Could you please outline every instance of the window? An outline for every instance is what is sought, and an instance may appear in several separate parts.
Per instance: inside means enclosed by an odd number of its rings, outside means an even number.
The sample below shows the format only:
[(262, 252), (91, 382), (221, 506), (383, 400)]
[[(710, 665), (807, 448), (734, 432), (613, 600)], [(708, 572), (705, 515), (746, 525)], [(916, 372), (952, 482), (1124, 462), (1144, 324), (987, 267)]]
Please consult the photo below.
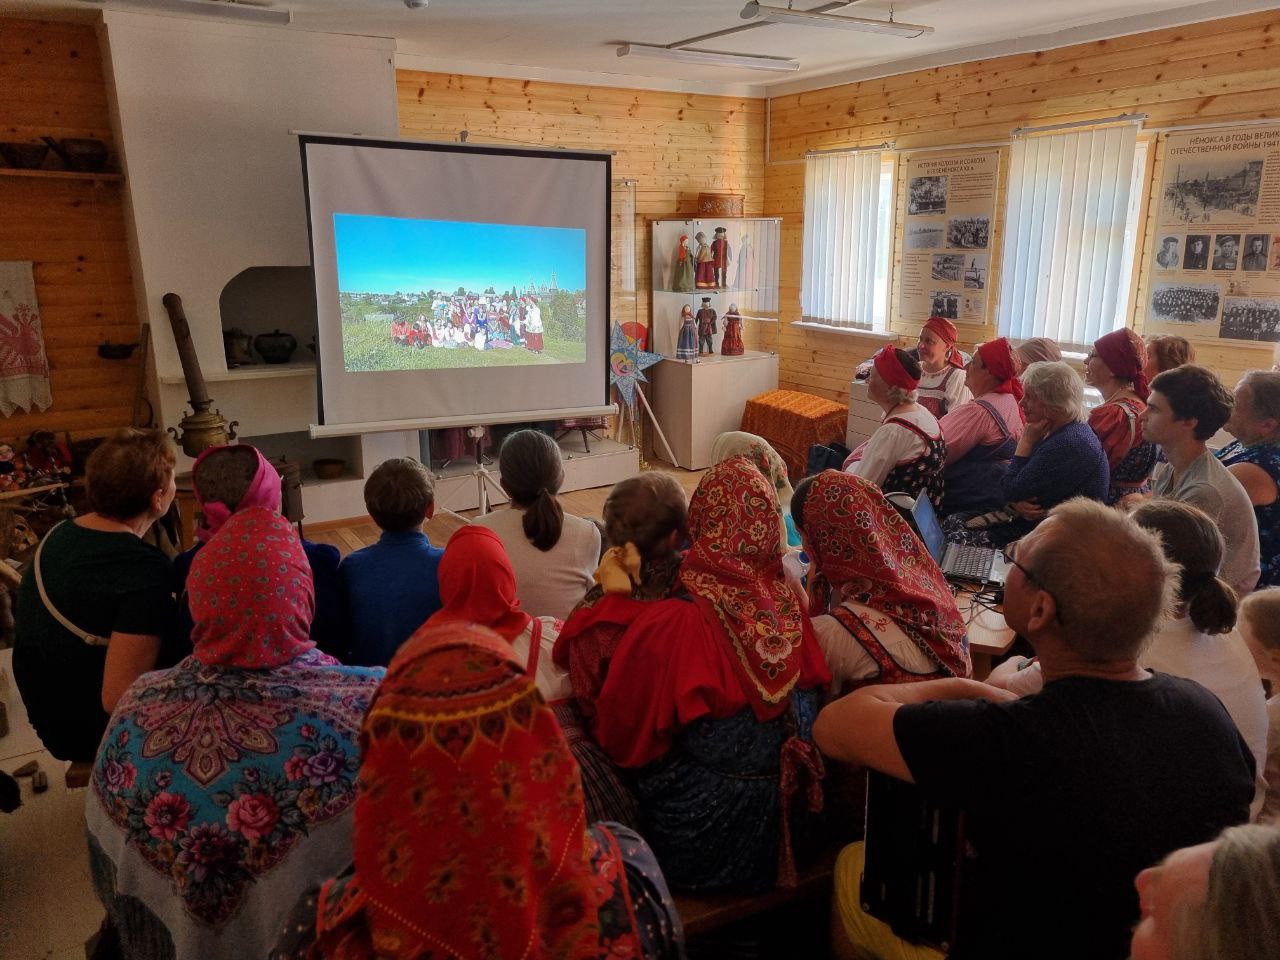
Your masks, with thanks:
[(893, 228), (893, 201), (896, 166), (894, 154), (877, 151), (863, 151), (851, 153), (819, 155), (806, 158), (803, 253), (804, 273), (801, 291), (802, 320), (840, 328), (884, 331), (888, 314), (891, 239)]
[(997, 322), (999, 334), (1017, 339), (1045, 336), (1067, 346), (1086, 346), (1102, 335), (1125, 325), (1147, 145), (1138, 150), (1134, 124), (1015, 140), (1011, 153)]

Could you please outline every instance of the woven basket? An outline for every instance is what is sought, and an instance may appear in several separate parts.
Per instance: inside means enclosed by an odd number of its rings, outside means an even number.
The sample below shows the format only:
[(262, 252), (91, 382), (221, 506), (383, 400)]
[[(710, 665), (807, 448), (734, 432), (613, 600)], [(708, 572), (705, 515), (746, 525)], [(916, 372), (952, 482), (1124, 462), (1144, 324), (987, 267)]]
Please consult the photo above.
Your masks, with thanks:
[(710, 217), (735, 217), (739, 218), (744, 216), (745, 195), (741, 194), (707, 193), (699, 193), (698, 198), (698, 205), (697, 212), (699, 216)]

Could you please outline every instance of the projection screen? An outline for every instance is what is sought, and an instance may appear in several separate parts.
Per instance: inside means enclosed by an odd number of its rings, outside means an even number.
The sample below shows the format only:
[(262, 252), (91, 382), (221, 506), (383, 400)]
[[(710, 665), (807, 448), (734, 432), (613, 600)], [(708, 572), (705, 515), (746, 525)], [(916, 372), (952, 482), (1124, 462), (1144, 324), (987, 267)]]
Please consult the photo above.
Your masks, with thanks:
[(323, 432), (397, 429), (415, 422), (470, 418), (477, 422), (527, 419), (566, 417), (608, 404), (607, 355), (608, 341), (610, 154), (383, 140), (300, 134), (318, 318), (318, 411)]

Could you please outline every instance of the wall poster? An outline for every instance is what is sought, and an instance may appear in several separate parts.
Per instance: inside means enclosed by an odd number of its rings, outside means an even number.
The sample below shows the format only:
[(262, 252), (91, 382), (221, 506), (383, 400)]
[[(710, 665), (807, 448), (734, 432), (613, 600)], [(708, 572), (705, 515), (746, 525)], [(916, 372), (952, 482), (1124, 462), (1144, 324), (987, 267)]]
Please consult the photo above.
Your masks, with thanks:
[(1159, 329), (1189, 337), (1277, 342), (1280, 338), (1280, 125), (1240, 127), (1174, 134), (1167, 137), (1162, 179), (1155, 197), (1157, 231), (1149, 243), (1150, 298), (1146, 329)]
[(999, 153), (994, 149), (939, 157), (935, 152), (905, 155), (906, 198), (900, 276), (899, 318), (921, 323), (933, 314), (957, 321), (979, 323), (985, 321), (991, 274), (991, 241), (995, 210)]

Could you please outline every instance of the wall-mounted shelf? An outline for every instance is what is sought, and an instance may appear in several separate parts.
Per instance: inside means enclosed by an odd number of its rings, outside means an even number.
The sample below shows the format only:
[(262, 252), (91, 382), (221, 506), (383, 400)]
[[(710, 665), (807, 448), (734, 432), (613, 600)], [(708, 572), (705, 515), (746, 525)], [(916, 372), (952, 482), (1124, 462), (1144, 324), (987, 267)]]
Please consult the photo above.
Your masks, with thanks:
[[(307, 377), (315, 375), (316, 366), (314, 362), (299, 361), (282, 364), (263, 364), (249, 365), (223, 371), (212, 371), (204, 373), (205, 382), (218, 382), (261, 379), (276, 379), (290, 377)], [(160, 383), (170, 385), (185, 384), (185, 378), (180, 374), (166, 374), (160, 376)]]
[(105, 182), (121, 182), (125, 179), (123, 174), (110, 172), (86, 172), (55, 170), (37, 170), (0, 167), (0, 176), (51, 179), (63, 179)]

